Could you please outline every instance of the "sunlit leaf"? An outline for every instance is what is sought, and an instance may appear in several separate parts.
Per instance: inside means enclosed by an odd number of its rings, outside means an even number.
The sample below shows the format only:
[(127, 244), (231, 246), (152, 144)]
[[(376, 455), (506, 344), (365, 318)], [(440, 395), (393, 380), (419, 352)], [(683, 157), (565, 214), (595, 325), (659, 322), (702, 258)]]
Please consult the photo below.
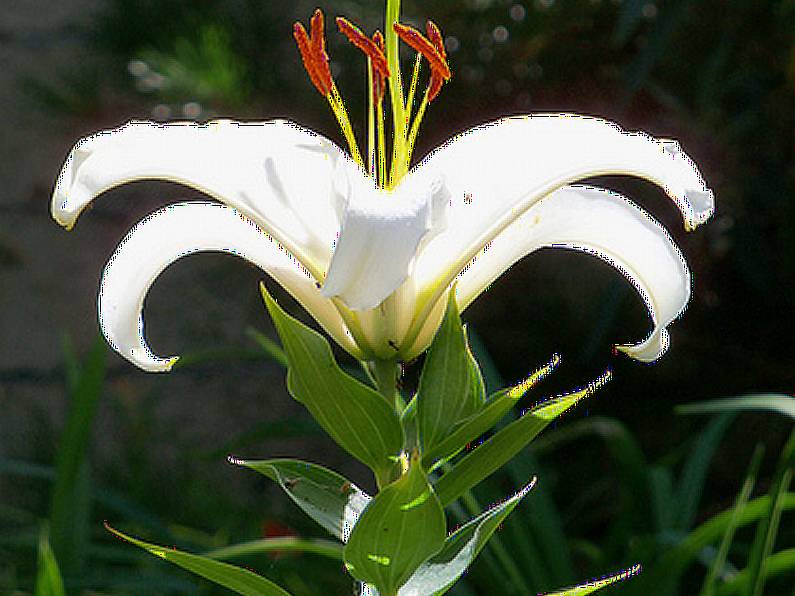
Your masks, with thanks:
[(578, 586), (546, 594), (545, 596), (583, 596), (590, 594), (619, 582), (624, 581), (640, 573), (641, 569), (641, 565), (636, 565), (631, 568), (616, 574), (603, 578), (592, 580)]
[(375, 587), (383, 594), (393, 594), (423, 562), (441, 550), (444, 545), (446, 536), (446, 522), (443, 508), (427, 480), (418, 460), (414, 458), (407, 472), (394, 482), (384, 487), (363, 512), (353, 529), (344, 551), (346, 566), (354, 577)]
[(341, 541), (346, 541), (354, 524), (370, 500), (369, 496), (342, 476), (321, 466), (297, 460), (285, 459), (278, 459), (259, 461), (243, 461), (231, 459), (233, 463), (243, 465), (263, 474), (280, 485), (290, 498), (310, 517)]
[(442, 550), (420, 566), (398, 592), (398, 596), (406, 596), (432, 594), (443, 594), (461, 577), (483, 548), (496, 530), (519, 503), (530, 491), (535, 484), (535, 479), (512, 497), (498, 504), (459, 528), (446, 539)]
[(170, 562), (184, 569), (244, 596), (289, 596), (289, 593), (271, 581), (248, 570), (202, 556), (182, 552), (175, 549), (148, 543), (127, 535), (105, 524), (106, 529), (118, 537), (139, 547), (158, 557)]
[(285, 312), (261, 285), (262, 295), (282, 341), (289, 364), (287, 386), (292, 396), (304, 405), (332, 438), (353, 456), (368, 466), (380, 477), (387, 476), (403, 446), (403, 434), (399, 419), (392, 407), (379, 393), (342, 371), (338, 365), (325, 338)]
[(420, 441), (423, 452), (431, 451), (447, 437), (451, 427), (475, 413), (481, 404), (482, 379), (474, 361), (469, 350), (457, 306), (455, 292), (451, 291), (444, 319), (434, 338), (425, 360), (418, 387), (417, 418)]
[(461, 448), (481, 436), (493, 427), (525, 395), (527, 391), (548, 375), (558, 365), (560, 358), (555, 355), (548, 364), (532, 374), (526, 379), (515, 386), (501, 390), (491, 396), (485, 404), (473, 415), (462, 421), (451, 430), (447, 437), (440, 442), (437, 446), (423, 453), (423, 463), (426, 467), (430, 467), (434, 461)]
[(498, 432), (465, 456), (449, 471), (436, 481), (434, 487), (443, 505), (447, 505), (459, 497), (465, 491), (474, 486), (498, 469), (513, 457), (559, 416), (583, 399), (591, 394), (610, 379), (610, 371), (586, 387), (576, 392), (549, 400), (534, 408)]

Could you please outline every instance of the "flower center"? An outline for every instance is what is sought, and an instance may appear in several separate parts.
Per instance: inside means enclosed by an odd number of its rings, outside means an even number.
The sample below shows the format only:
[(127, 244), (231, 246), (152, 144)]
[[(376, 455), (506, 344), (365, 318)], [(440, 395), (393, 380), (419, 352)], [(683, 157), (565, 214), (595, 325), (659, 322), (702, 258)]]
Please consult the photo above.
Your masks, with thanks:
[[(376, 187), (387, 190), (395, 189), (408, 171), (420, 126), (428, 106), (438, 95), (443, 84), (452, 77), (439, 27), (429, 20), (426, 25), (427, 36), (415, 29), (397, 22), (400, 2), (392, 2), (388, 8), (386, 37), (377, 30), (371, 38), (342, 16), (336, 19), (337, 28), (352, 44), (363, 52), (367, 61), (367, 74), (369, 85), (367, 131), (367, 162), (363, 160), (344, 102), (332, 76), (325, 44), (325, 29), (323, 12), (318, 8), (311, 18), (309, 34), (300, 22), (295, 23), (293, 33), (306, 70), (313, 84), (320, 94), (326, 98), (340, 126), (354, 161), (373, 180)], [(404, 93), (397, 48), (398, 38), (414, 49), (417, 54), (407, 96)], [(414, 106), (423, 58), (429, 63), (430, 74), (425, 93), (415, 113)], [(393, 116), (392, 152), (388, 155), (384, 102), (388, 94)]]

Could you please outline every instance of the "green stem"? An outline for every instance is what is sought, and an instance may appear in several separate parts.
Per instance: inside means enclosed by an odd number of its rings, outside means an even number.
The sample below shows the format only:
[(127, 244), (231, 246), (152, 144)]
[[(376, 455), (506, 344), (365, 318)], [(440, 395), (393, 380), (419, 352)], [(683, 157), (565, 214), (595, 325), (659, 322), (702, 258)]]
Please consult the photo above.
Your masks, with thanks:
[(377, 389), (390, 404), (396, 403), (396, 396), (398, 395), (397, 384), (400, 368), (396, 361), (392, 360), (375, 360), (371, 362), (369, 367)]

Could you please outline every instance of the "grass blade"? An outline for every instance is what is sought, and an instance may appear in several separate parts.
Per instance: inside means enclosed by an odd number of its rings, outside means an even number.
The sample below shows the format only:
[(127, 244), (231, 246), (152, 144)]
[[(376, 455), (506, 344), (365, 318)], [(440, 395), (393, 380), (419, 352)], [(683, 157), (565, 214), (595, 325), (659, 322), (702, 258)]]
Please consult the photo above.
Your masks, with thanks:
[(770, 500), (766, 516), (760, 520), (750, 554), (748, 567), (750, 582), (746, 594), (754, 596), (762, 596), (766, 577), (765, 570), (766, 562), (773, 549), (783, 508), (783, 504), (792, 479), (795, 462), (795, 431), (793, 431), (780, 456), (769, 494)]
[(742, 396), (722, 398), (717, 400), (706, 401), (683, 405), (676, 408), (677, 413), (684, 414), (703, 414), (735, 411), (769, 411), (778, 413), (795, 419), (795, 397), (779, 394), (750, 394)]
[(33, 596), (65, 596), (65, 591), (64, 586), (55, 556), (50, 546), (47, 529), (42, 527), (39, 538), (38, 553), (38, 565), (37, 576)]
[(698, 509), (708, 469), (716, 450), (726, 431), (734, 418), (733, 413), (723, 413), (710, 422), (706, 429), (698, 435), (691, 451), (686, 459), (680, 482), (675, 496), (677, 508), (674, 528), (684, 531), (691, 527)]
[(714, 596), (716, 588), (718, 577), (725, 564), (732, 541), (741, 515), (747, 503), (756, 480), (764, 452), (764, 448), (760, 443), (755, 450), (741, 490), (736, 500), (735, 505), (725, 531), (717, 554), (710, 567), (701, 591), (701, 596)]
[(79, 366), (69, 343), (65, 343), (66, 376), (70, 401), (68, 418), (62, 434), (56, 459), (56, 473), (51, 502), (50, 524), (51, 544), (62, 570), (66, 573), (80, 569), (83, 565), (90, 534), (88, 524), (90, 505), (90, 472), (86, 456), (91, 438), (95, 413), (104, 382), (106, 349), (104, 341), (100, 336), (94, 343), (83, 365)]
[(251, 541), (220, 548), (204, 553), (204, 557), (220, 560), (226, 560), (249, 555), (274, 552), (281, 553), (307, 553), (326, 557), (341, 562), (343, 558), (343, 548), (340, 543), (321, 539), (305, 539), (293, 537), (279, 537)]

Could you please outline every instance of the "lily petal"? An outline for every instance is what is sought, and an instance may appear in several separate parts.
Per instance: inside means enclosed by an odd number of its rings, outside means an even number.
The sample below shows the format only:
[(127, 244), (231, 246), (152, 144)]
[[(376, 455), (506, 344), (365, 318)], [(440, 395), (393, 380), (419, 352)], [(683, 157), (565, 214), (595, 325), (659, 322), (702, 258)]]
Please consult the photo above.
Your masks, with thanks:
[(161, 179), (185, 184), (237, 209), (254, 220), (280, 242), (320, 279), (329, 261), (338, 224), (331, 197), (331, 172), (344, 153), (329, 140), (289, 122), (279, 120), (259, 123), (216, 121), (207, 124), (183, 123), (163, 125), (151, 122), (131, 122), (117, 129), (99, 132), (78, 142), (68, 157), (58, 180), (52, 199), (52, 214), (57, 221), (68, 228), (72, 227), (81, 211), (98, 195), (118, 185), (141, 179)]
[(682, 255), (664, 227), (638, 206), (619, 194), (599, 188), (575, 186), (559, 190), (536, 204), (499, 234), (459, 277), (456, 288), (459, 307), (463, 310), (492, 282), (521, 258), (542, 247), (560, 247), (578, 250), (597, 256), (610, 264), (626, 276), (644, 299), (655, 327), (649, 337), (638, 345), (618, 346), (621, 350), (637, 360), (648, 362), (658, 359), (666, 350), (669, 342), (667, 326), (682, 313), (690, 297), (690, 274)]
[(448, 196), (444, 183), (438, 178), (426, 186), (417, 188), (410, 184), (402, 185), (394, 192), (380, 190), (357, 168), (350, 167), (346, 173), (338, 172), (336, 178), (336, 196), (341, 197), (344, 204), (337, 208), (343, 212), (339, 238), (321, 293), (328, 297), (339, 296), (348, 307), (354, 310), (365, 310), (375, 308), (407, 279), (413, 267), (415, 257), (421, 244), (430, 240), (430, 233), (439, 233), (443, 228)]
[(112, 256), (104, 272), (98, 303), (101, 328), (111, 346), (124, 357), (144, 370), (158, 372), (169, 370), (177, 358), (161, 358), (154, 355), (144, 339), (142, 311), (145, 297), (157, 276), (170, 264), (183, 256), (202, 251), (220, 251), (240, 256), (263, 269), (299, 301), (331, 336), (354, 356), (361, 357), (361, 352), (353, 341), (332, 302), (322, 297), (312, 276), (271, 237), (237, 210), (212, 202), (191, 202), (171, 205), (145, 218), (131, 230)]
[(441, 292), (484, 246), (539, 200), (565, 185), (599, 175), (628, 175), (643, 178), (660, 185), (676, 203), (683, 215), (686, 227), (690, 229), (709, 218), (714, 209), (713, 197), (692, 161), (670, 140), (659, 141), (642, 133), (626, 133), (613, 123), (595, 118), (564, 115), (537, 115), (504, 119), (466, 131), (429, 155), (410, 175), (417, 184), (443, 174), (452, 196), (447, 230), (433, 239), (417, 258), (415, 274), (421, 287), (434, 287), (429, 302), (434, 302)]

